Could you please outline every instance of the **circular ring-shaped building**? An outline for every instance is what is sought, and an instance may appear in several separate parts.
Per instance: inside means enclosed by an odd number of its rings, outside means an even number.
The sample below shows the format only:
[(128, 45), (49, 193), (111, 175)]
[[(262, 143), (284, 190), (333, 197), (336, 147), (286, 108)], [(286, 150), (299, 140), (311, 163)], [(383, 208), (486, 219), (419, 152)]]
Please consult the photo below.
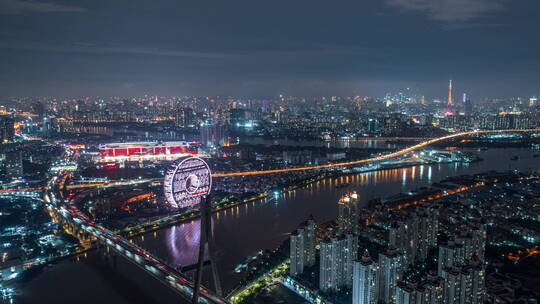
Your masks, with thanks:
[(179, 159), (172, 163), (167, 170), (164, 180), (164, 193), (167, 203), (172, 207), (177, 209), (182, 208), (193, 207), (199, 204), (203, 198), (210, 193), (212, 184), (212, 176), (211, 171), (208, 165), (203, 159), (195, 157), (188, 157)]

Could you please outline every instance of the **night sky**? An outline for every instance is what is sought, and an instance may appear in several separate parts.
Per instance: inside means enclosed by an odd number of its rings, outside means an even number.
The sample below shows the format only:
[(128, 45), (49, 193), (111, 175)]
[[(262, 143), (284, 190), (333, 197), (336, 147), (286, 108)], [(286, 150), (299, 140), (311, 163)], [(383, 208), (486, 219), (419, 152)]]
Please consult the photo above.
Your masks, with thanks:
[(529, 96), (540, 95), (540, 0), (367, 0), (345, 1), (298, 0), (278, 1), (90, 0), (69, 1), (57, 0), (0, 0), (0, 96), (51, 96), (112, 95), (130, 96), (146, 94), (169, 95), (227, 95), (242, 96), (301, 95), (359, 95), (378, 96), (408, 87), (415, 88), (430, 98), (444, 97), (448, 80), (452, 78), (457, 92), (467, 91), (473, 98), (494, 97)]

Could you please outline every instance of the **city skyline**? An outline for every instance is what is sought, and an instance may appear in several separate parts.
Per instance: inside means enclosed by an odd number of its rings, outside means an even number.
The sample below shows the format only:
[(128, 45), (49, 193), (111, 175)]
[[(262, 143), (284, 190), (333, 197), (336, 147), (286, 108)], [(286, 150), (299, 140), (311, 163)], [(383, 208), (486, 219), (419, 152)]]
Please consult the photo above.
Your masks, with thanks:
[(540, 296), (540, 49), (539, 0), (492, 0), (272, 1), (184, 1), (0, 0), (0, 303), (231, 304), (538, 304)]
[(273, 100), (302, 101), (314, 102), (337, 99), (356, 99), (369, 100), (377, 102), (384, 102), (389, 98), (404, 98), (398, 102), (411, 103), (432, 103), (447, 104), (447, 108), (452, 108), (464, 104), (474, 98), (474, 101), (486, 103), (503, 101), (510, 102), (520, 101), (526, 103), (533, 99), (540, 99), (540, 94), (535, 94), (529, 95), (519, 94), (511, 96), (496, 96), (492, 97), (480, 95), (474, 96), (464, 89), (453, 85), (454, 80), (450, 79), (446, 83), (444, 90), (431, 95), (425, 95), (424, 92), (417, 87), (408, 87), (396, 88), (392, 91), (386, 91), (380, 95), (356, 95), (352, 94), (336, 95), (288, 95), (284, 94), (270, 95), (215, 95), (211, 94), (195, 95), (184, 95), (180, 94), (176, 95), (156, 94), (126, 95), (101, 95), (97, 94), (85, 95), (36, 95), (26, 95), (0, 96), (0, 101), (4, 107), (13, 102), (20, 102), (24, 100), (40, 103), (60, 102), (89, 101), (93, 100), (103, 102), (135, 101), (148, 103), (150, 105), (155, 102), (160, 103), (165, 101), (176, 102), (185, 101), (191, 98), (193, 102), (204, 100), (211, 100), (228, 99), (235, 102), (266, 101)]

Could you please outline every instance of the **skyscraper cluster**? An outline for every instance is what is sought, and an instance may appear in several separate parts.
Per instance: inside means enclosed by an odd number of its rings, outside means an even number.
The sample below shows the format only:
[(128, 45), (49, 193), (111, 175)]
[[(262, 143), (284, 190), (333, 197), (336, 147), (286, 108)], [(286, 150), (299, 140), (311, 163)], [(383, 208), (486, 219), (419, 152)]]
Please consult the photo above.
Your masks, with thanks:
[(466, 303), (481, 303), (485, 292), (484, 288), (485, 272), (483, 265), (486, 237), (486, 230), (484, 224), (478, 221), (472, 221), (462, 224), (459, 232), (455, 235), (445, 244), (439, 246), (438, 269), (438, 275), (444, 279), (443, 303), (457, 304)]
[(442, 278), (438, 277), (439, 276), (428, 275), (427, 279), (418, 283), (405, 282), (401, 281), (397, 283), (396, 298), (396, 303), (403, 304), (441, 304), (443, 291)]
[(373, 261), (367, 252), (355, 263), (355, 273), (353, 287), (353, 304), (367, 304), (388, 303), (408, 304), (412, 303), (425, 304), (442, 304), (441, 300), (443, 292), (442, 278), (432, 275), (428, 275), (426, 279), (419, 282), (409, 282), (402, 280), (403, 272), (405, 268), (405, 256), (395, 249), (390, 249), (379, 254), (378, 263)]
[(399, 217), (388, 226), (388, 247), (386, 251), (379, 253), (377, 262), (373, 261), (367, 252), (354, 264), (353, 295), (353, 304), (375, 304), (379, 303), (390, 304), (455, 304), (482, 303), (485, 292), (484, 284), (485, 270), (483, 265), (486, 237), (486, 232), (483, 222), (472, 220), (456, 223), (455, 234), (450, 236), (449, 240), (438, 245), (437, 272), (430, 272), (421, 280), (407, 278), (405, 274), (407, 270), (416, 265), (424, 263), (429, 257), (428, 253), (432, 248), (436, 248), (439, 225), (438, 219), (439, 211), (437, 204), (426, 204), (419, 207), (413, 212), (399, 212)]
[(451, 267), (446, 267), (442, 269), (442, 277), (444, 280), (444, 285), (442, 297), (442, 302), (437, 303), (453, 304), (483, 303), (484, 291), (485, 271), (481, 261), (475, 255), (472, 259), (460, 264), (455, 264)]
[(472, 259), (484, 259), (486, 236), (486, 230), (483, 224), (477, 221), (473, 221), (464, 224), (456, 235), (452, 236), (446, 243), (439, 246), (438, 263), (438, 275), (442, 275), (443, 269), (459, 265), (465, 264)]
[[(354, 192), (344, 195), (338, 202), (338, 217), (335, 225), (320, 243), (319, 262), (319, 290), (326, 294), (333, 294), (352, 290), (352, 304), (481, 304), (485, 293), (484, 280), (485, 272), (483, 263), (486, 239), (486, 230), (482, 221), (471, 218), (448, 225), (448, 221), (440, 222), (441, 205), (437, 203), (427, 203), (397, 211), (390, 210), (378, 212), (369, 228), (361, 225), (360, 218), (361, 210), (358, 205), (358, 194)], [(315, 222), (311, 219), (301, 225), (291, 236), (291, 276), (299, 276), (307, 266), (315, 266)], [(378, 235), (383, 238), (378, 241), (373, 229), (384, 232)], [(445, 237), (439, 236), (443, 228)], [(434, 267), (425, 268), (428, 263)]]
[(418, 261), (425, 261), (429, 249), (437, 246), (438, 220), (438, 206), (431, 204), (426, 204), (416, 208), (414, 212), (403, 211), (398, 218), (391, 225), (389, 229), (389, 245), (400, 250), (405, 256), (404, 264), (411, 265)]
[(200, 126), (200, 132), (201, 144), (205, 147), (212, 147), (225, 146), (228, 144), (226, 128), (221, 125), (217, 125), (208, 124)]

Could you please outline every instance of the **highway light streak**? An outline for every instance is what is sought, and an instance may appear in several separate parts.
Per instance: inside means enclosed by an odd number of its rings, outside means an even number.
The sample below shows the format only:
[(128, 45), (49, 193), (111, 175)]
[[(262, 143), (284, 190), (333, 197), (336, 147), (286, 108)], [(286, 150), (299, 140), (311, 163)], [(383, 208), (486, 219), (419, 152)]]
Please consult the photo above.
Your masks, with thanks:
[(444, 191), (438, 194), (432, 195), (422, 199), (408, 203), (404, 203), (399, 205), (393, 206), (391, 206), (387, 209), (400, 209), (426, 202), (431, 201), (447, 196), (463, 192), (472, 189), (485, 186), (485, 182), (480, 182), (473, 185), (468, 186), (464, 186), (457, 188)]
[(343, 167), (374, 162), (397, 157), (438, 142), (470, 135), (492, 133), (523, 132), (540, 132), (540, 129), (507, 129), (505, 130), (479, 130), (456, 133), (438, 138), (434, 138), (406, 148), (395, 152), (365, 159), (339, 163), (333, 163), (324, 165), (308, 166), (304, 167), (288, 168), (268, 170), (224, 173), (214, 173), (212, 177), (223, 177), (242, 176), (259, 175), (300, 171), (323, 169), (338, 167)]
[[(526, 132), (540, 132), (540, 129), (508, 129), (504, 130), (479, 130), (456, 133), (441, 137), (431, 139), (398, 151), (387, 154), (360, 160), (322, 165), (299, 167), (277, 169), (256, 171), (234, 172), (218, 173), (213, 173), (211, 177), (229, 177), (240, 176), (261, 175), (299, 171), (304, 171), (339, 167), (343, 167), (369, 163), (397, 157), (430, 145), (438, 142), (470, 135), (493, 133)], [(148, 182), (150, 180), (134, 180), (136, 181), (122, 182), (111, 182), (76, 185), (67, 185), (66, 188), (71, 189), (87, 188), (105, 186), (114, 186), (125, 185)], [(39, 188), (11, 189), (1, 189), (0, 194), (18, 191), (37, 191), (45, 189), (45, 187)]]
[(527, 248), (524, 250), (518, 250), (517, 253), (508, 253), (506, 257), (510, 260), (514, 261), (516, 263), (520, 261), (525, 258), (536, 255), (540, 255), (540, 250), (539, 246), (535, 246), (532, 248)]
[[(47, 206), (52, 210), (56, 210), (61, 217), (67, 222), (73, 222), (84, 231), (91, 235), (93, 239), (100, 241), (103, 245), (107, 244), (107, 251), (113, 250), (147, 271), (151, 275), (161, 281), (169, 284), (174, 289), (190, 299), (193, 293), (193, 284), (181, 273), (141, 247), (126, 239), (119, 236), (102, 226), (96, 223), (81, 212), (72, 201), (58, 200), (59, 203)], [(206, 288), (201, 286), (201, 296), (198, 301), (205, 304), (216, 303), (226, 304), (226, 302), (212, 293)], [(50, 194), (54, 197), (55, 193), (51, 191)], [(50, 181), (55, 182), (56, 178)]]

